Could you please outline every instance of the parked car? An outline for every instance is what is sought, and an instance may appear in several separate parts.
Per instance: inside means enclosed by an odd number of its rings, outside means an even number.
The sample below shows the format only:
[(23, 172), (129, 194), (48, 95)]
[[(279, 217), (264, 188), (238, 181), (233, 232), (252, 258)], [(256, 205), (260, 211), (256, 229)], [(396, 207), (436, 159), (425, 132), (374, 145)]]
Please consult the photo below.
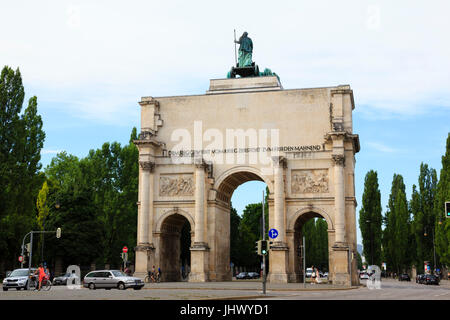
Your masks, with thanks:
[(250, 279), (248, 273), (246, 272), (240, 272), (236, 277), (236, 279)]
[(90, 272), (84, 277), (83, 282), (83, 286), (88, 288), (92, 290), (99, 288), (111, 289), (112, 288), (117, 288), (120, 290), (124, 290), (128, 288), (132, 288), (135, 290), (140, 290), (144, 285), (143, 279), (128, 276), (124, 273), (118, 270), (99, 270)]
[(305, 273), (306, 278), (310, 278), (312, 276), (313, 270), (312, 268), (307, 268), (306, 271), (306, 275)]
[(360, 280), (369, 279), (369, 276), (367, 272), (360, 272)]
[(67, 285), (67, 281), (69, 280), (69, 284), (73, 284), (75, 283), (74, 279), (75, 280), (79, 277), (74, 273), (66, 273), (62, 275), (54, 278), (52, 284), (55, 285)]
[(427, 274), (424, 279), (423, 282), (424, 284), (428, 285), (430, 284), (439, 285), (440, 280), (438, 276), (430, 274)]
[(402, 274), (400, 274), (399, 279), (399, 281), (411, 281), (411, 280), (408, 274), (404, 273)]
[(322, 273), (324, 274), (320, 277), (328, 278), (328, 272), (324, 272), (326, 273)]
[(423, 274), (420, 274), (416, 276), (416, 283), (423, 284), (424, 282), (425, 276), (427, 275)]
[[(3, 291), (6, 291), (11, 288), (15, 288), (17, 290), (26, 289), (27, 287), (28, 278), (29, 274), (28, 275), (29, 270), (28, 268), (25, 268), (21, 269), (16, 269), (9, 274), (3, 281)], [(37, 269), (35, 268), (31, 268), (30, 273), (33, 274)]]
[(250, 272), (248, 273), (249, 279), (256, 279), (260, 278), (260, 274), (256, 272)]

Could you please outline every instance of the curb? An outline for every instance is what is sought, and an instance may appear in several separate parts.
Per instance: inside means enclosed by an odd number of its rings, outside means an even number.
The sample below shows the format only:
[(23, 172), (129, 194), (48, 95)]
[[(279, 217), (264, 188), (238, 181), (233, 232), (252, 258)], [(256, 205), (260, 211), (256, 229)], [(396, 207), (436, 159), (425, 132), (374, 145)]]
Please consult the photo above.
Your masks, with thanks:
[[(282, 291), (293, 292), (316, 291), (344, 291), (362, 288), (365, 286), (356, 286), (340, 288), (267, 288), (267, 290), (272, 291)], [(261, 290), (257, 288), (215, 288), (197, 287), (199, 288), (192, 287), (188, 288), (184, 287), (169, 287), (147, 288), (144, 287), (143, 290), (200, 290), (231, 290), (244, 291), (248, 291)]]

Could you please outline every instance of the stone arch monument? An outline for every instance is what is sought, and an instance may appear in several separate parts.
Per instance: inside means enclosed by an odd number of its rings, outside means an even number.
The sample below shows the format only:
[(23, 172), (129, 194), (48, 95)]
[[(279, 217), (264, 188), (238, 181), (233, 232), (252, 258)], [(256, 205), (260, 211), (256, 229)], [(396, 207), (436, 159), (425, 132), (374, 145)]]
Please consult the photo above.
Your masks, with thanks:
[(191, 229), (191, 268), (188, 281), (227, 281), (232, 279), (230, 264), (230, 199), (235, 189), (244, 182), (258, 180), (265, 182), (269, 190), (269, 227), (280, 231), (269, 254), (270, 270), (268, 278), (272, 282), (288, 282), (299, 281), (301, 272), (296, 254), (300, 239), (299, 230), (303, 222), (312, 217), (323, 217), (328, 223), (330, 280), (337, 284), (349, 285), (358, 283), (356, 255), (356, 204), (354, 180), (355, 156), (360, 147), (358, 135), (353, 133), (352, 114), (354, 107), (353, 93), (349, 85), (307, 89), (283, 89), (277, 76), (254, 77), (210, 80), (209, 90), (203, 95), (160, 97), (143, 97), (139, 103), (141, 107), (141, 133), (135, 143), (139, 150), (140, 171), (139, 176), (138, 223), (136, 255), (136, 275), (143, 276), (154, 266), (171, 266), (172, 279), (177, 279), (179, 246), (169, 244), (180, 237), (180, 225), (189, 222)]

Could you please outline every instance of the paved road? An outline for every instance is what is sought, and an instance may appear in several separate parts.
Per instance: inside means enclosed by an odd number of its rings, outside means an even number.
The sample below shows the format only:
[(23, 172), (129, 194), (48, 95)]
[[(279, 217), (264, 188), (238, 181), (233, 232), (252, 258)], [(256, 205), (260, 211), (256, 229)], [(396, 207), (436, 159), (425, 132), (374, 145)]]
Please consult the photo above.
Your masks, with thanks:
[(450, 300), (450, 286), (449, 281), (442, 281), (441, 286), (432, 286), (420, 285), (413, 282), (401, 282), (394, 280), (383, 280), (380, 290), (371, 290), (364, 286), (357, 288), (340, 288), (327, 285), (315, 285), (307, 284), (304, 290), (302, 284), (272, 284), (268, 283), (266, 297), (262, 293), (262, 287), (261, 283), (253, 281), (214, 282), (208, 283), (170, 283), (148, 284), (141, 290), (132, 290), (120, 291), (115, 289), (111, 290), (89, 290), (84, 288), (77, 290), (71, 290), (64, 286), (53, 286), (50, 291), (23, 291), (10, 290), (6, 292), (0, 291), (0, 300), (18, 300), (23, 299), (36, 300), (166, 300), (240, 299), (303, 300), (324, 300), (328, 299), (347, 300), (368, 300), (372, 299), (385, 300), (396, 300), (401, 299), (408, 300), (417, 299), (422, 300), (426, 299), (433, 300)]

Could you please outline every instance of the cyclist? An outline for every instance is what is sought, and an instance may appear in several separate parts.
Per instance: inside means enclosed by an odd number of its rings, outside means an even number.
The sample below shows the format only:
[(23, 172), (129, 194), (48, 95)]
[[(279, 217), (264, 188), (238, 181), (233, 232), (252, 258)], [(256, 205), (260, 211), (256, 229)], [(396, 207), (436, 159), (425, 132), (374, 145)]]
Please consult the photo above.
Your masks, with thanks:
[(42, 284), (42, 282), (46, 276), (46, 274), (44, 268), (42, 264), (40, 264), (38, 269), (36, 270), (34, 274), (38, 274), (39, 278), (39, 282), (38, 291), (40, 291)]
[(156, 272), (155, 267), (153, 264), (151, 275), (151, 281), (154, 282), (155, 282)]

